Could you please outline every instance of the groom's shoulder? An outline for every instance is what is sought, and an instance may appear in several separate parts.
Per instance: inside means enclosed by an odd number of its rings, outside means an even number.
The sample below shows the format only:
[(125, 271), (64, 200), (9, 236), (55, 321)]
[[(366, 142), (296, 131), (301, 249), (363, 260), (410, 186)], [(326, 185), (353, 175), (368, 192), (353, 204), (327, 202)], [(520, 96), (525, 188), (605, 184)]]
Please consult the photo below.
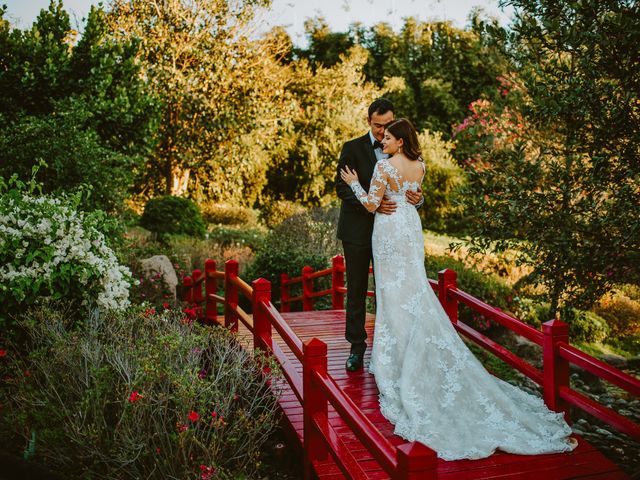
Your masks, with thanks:
[(347, 148), (354, 147), (364, 142), (369, 141), (370, 141), (368, 131), (367, 133), (359, 137), (346, 141), (343, 148)]

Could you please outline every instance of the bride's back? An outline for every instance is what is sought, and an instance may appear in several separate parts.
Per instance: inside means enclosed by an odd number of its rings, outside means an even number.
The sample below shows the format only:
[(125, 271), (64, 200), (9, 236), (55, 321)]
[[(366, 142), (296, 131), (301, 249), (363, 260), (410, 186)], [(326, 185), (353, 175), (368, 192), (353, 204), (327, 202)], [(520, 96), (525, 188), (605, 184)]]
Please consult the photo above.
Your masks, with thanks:
[(397, 175), (391, 175), (391, 181), (389, 184), (389, 188), (394, 191), (401, 191), (406, 183), (421, 185), (424, 172), (424, 163), (421, 159), (415, 160), (411, 160), (405, 157), (396, 155), (388, 159), (389, 164), (394, 168)]

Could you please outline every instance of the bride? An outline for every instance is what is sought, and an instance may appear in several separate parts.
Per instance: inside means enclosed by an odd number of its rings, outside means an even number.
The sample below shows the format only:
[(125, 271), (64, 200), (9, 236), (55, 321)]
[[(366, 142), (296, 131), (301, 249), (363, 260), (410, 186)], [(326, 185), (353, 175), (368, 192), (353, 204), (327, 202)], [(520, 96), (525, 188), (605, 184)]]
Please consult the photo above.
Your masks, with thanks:
[(376, 284), (376, 319), (370, 370), (375, 375), (382, 414), (395, 425), (396, 434), (410, 441), (417, 440), (435, 450), (440, 458), (447, 460), (484, 458), (491, 455), (496, 449), (517, 454), (537, 454), (570, 451), (578, 444), (561, 414), (548, 410), (543, 401), (491, 375), (474, 356), (461, 340), (428, 283), (424, 267), (424, 252), (421, 222), (415, 207), (406, 201), (405, 192), (421, 185), (425, 170), (415, 130), (407, 119), (398, 119), (387, 125), (383, 141), (384, 152), (393, 156), (377, 162), (368, 194), (359, 184), (357, 174), (348, 167), (341, 171), (341, 176), (367, 210), (374, 212), (385, 194), (398, 205), (394, 214), (375, 216), (372, 243)]

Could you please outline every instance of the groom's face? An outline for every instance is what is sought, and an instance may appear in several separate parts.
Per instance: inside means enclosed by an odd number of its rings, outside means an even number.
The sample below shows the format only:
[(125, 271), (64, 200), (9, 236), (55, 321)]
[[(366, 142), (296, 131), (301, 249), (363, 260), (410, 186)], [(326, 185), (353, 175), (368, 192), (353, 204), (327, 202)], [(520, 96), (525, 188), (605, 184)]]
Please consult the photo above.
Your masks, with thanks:
[(394, 120), (394, 114), (392, 111), (388, 111), (387, 113), (381, 114), (374, 112), (368, 120), (368, 123), (371, 129), (371, 131), (375, 139), (382, 142), (384, 135), (385, 126)]

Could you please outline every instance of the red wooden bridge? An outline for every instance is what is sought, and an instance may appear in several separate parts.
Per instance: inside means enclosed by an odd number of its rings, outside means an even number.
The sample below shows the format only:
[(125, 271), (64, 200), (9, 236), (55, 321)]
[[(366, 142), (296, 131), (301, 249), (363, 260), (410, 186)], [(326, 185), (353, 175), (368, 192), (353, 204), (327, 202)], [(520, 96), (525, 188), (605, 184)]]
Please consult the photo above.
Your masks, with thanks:
[[(407, 442), (393, 434), (393, 426), (381, 415), (378, 404), (378, 391), (373, 377), (365, 370), (353, 373), (346, 372), (344, 366), (349, 347), (344, 338), (344, 259), (337, 255), (329, 269), (315, 272), (309, 267), (304, 268), (301, 276), (294, 278), (282, 277), (280, 311), (271, 303), (271, 284), (262, 278), (249, 285), (238, 276), (238, 262), (231, 260), (226, 262), (224, 271), (217, 271), (215, 261), (207, 260), (204, 271), (194, 270), (191, 277), (184, 277), (184, 299), (200, 306), (201, 317), (209, 324), (220, 323), (237, 332), (250, 346), (265, 350), (275, 357), (282, 368), (283, 380), (274, 386), (290, 433), (298, 440), (304, 452), (305, 479), (482, 479), (624, 479), (630, 477), (577, 434), (579, 446), (571, 453), (528, 456), (497, 452), (486, 459), (449, 461), (438, 459), (434, 451), (418, 442)], [(636, 396), (640, 396), (640, 381), (571, 346), (569, 342), (567, 325), (556, 320), (545, 323), (541, 332), (458, 289), (455, 271), (444, 270), (430, 283), (458, 332), (506, 362), (542, 387), (544, 400), (550, 409), (564, 413), (569, 422), (569, 406), (583, 410), (640, 441), (640, 425), (571, 388), (569, 384), (569, 364), (572, 363)], [(457, 319), (460, 303), (524, 337), (542, 348), (543, 366), (541, 370)], [(314, 302), (325, 296), (331, 296), (331, 310), (313, 310)], [(368, 315), (366, 325), (369, 336), (373, 336), (374, 315)], [(241, 294), (252, 306), (250, 315), (240, 305)], [(291, 304), (302, 304), (302, 312), (291, 312)], [(219, 323), (217, 305), (222, 303), (224, 314)], [(300, 294), (292, 297), (290, 293), (292, 287), (301, 289)], [(318, 290), (315, 285), (323, 282), (326, 288)]]

